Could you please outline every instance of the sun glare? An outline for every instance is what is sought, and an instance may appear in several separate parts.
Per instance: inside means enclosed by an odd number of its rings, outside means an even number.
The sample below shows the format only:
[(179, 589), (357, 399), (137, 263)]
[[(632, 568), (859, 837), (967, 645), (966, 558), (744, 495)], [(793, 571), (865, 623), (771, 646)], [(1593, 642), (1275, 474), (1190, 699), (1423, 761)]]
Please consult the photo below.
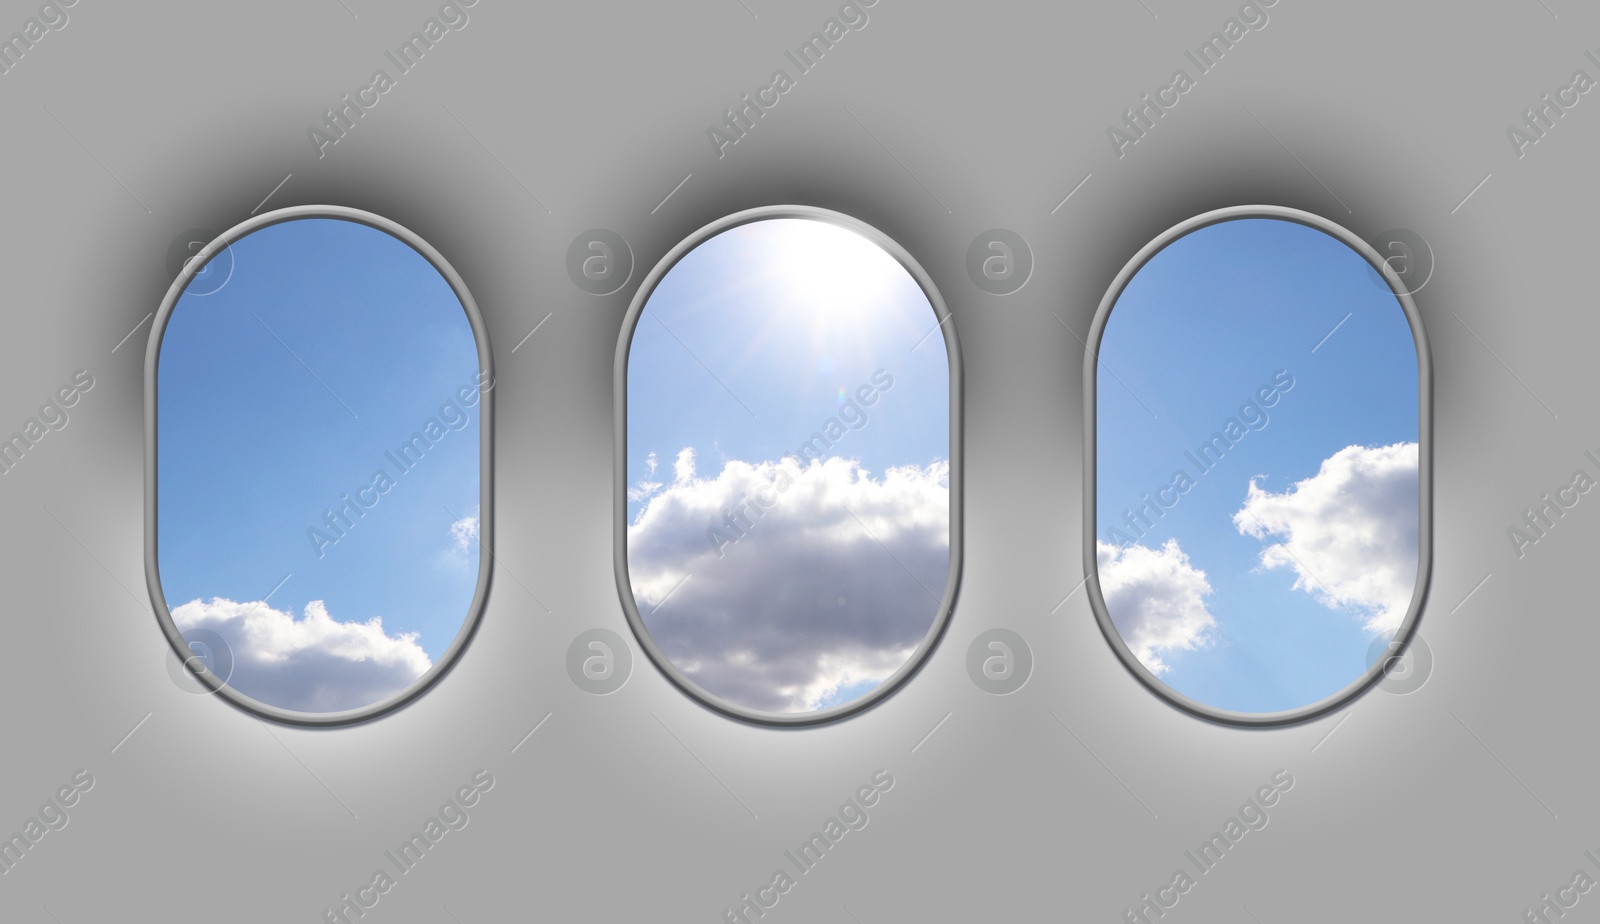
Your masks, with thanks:
[(895, 283), (903, 280), (908, 273), (884, 249), (856, 232), (821, 220), (780, 219), (762, 223), (761, 256), (770, 262), (774, 276), (789, 292), (788, 307), (806, 312), (812, 319), (812, 333), (827, 337), (842, 326), (857, 327), (871, 318), (884, 316), (881, 307), (893, 298)]

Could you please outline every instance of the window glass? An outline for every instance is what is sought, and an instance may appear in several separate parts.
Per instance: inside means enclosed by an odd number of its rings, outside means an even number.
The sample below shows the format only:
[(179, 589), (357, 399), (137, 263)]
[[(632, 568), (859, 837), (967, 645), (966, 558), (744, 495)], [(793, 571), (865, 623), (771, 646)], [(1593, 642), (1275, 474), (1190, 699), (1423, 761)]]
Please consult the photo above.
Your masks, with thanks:
[(1180, 227), (1146, 250), (1122, 275), (1099, 319), (1098, 359), (1089, 375), (1093, 428), (1093, 568), (1098, 612), (1116, 647), (1143, 680), (1188, 708), (1239, 721), (1277, 721), (1314, 713), (1363, 688), (1374, 677), (1373, 641), (1409, 630), (1425, 561), (1423, 408), (1425, 359), (1407, 297), (1392, 292), (1361, 241), (1322, 220), (1285, 210), (1258, 215), (1206, 217)]
[[(486, 519), (483, 441), (490, 376), (475, 328), (476, 309), (442, 258), (397, 225), (347, 210), (330, 210), (339, 217), (301, 217), (293, 210), (235, 228), (186, 271), (158, 322), (152, 353), (155, 476), (153, 584), (169, 636), (180, 632), (185, 647), (226, 650), (225, 695), (262, 714), (317, 723), (370, 715), (429, 683), (470, 634), (487, 576), (479, 545)], [(225, 281), (207, 268), (215, 263), (230, 269)]]
[(815, 720), (862, 708), (906, 676), (935, 641), (953, 596), (958, 483), (952, 425), (953, 326), (921, 270), (876, 231), (842, 216), (805, 209), (734, 216), (685, 241), (645, 283), (623, 335), (625, 458), (621, 498), (626, 564), (623, 599), (644, 646), (672, 679), (715, 708), (747, 718), (777, 722)]

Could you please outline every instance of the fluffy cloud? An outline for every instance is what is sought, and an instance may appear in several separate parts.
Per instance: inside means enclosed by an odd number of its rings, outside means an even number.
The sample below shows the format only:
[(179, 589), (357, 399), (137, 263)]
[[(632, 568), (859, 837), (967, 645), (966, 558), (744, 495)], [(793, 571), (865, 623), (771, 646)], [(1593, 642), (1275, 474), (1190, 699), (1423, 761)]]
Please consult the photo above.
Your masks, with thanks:
[(1418, 530), (1418, 443), (1409, 442), (1380, 447), (1348, 446), (1322, 462), (1317, 474), (1299, 482), (1282, 495), (1261, 490), (1252, 479), (1244, 506), (1233, 518), (1241, 534), (1278, 541), (1261, 553), (1260, 562), (1264, 568), (1287, 567), (1295, 573), (1294, 587), (1311, 593), (1327, 607), (1352, 609), (1363, 616), (1366, 629), (1375, 633), (1396, 631), (1408, 611), (1417, 576)]
[(1159, 675), (1169, 670), (1157, 652), (1195, 649), (1208, 643), (1216, 622), (1204, 599), (1213, 592), (1204, 571), (1194, 567), (1175, 539), (1170, 539), (1159, 550), (1136, 544), (1121, 547), (1097, 541), (1097, 568), (1102, 595), (1108, 612), (1122, 639), (1146, 668)]
[(692, 450), (678, 454), (672, 484), (652, 496), (627, 530), (630, 577), (637, 604), (652, 637), (674, 664), (709, 692), (745, 708), (777, 712), (811, 711), (841, 687), (883, 680), (897, 670), (924, 639), (938, 612), (949, 568), (949, 463), (891, 468), (876, 477), (853, 460), (759, 462), (727, 461), (717, 477), (698, 477)]
[(238, 602), (214, 597), (208, 602), (197, 598), (174, 609), (171, 614), (180, 632), (204, 627), (220, 635), (231, 650), (234, 665), (228, 685), (262, 702), (280, 708), (305, 712), (331, 712), (370, 706), (405, 690), (432, 666), (429, 657), (416, 643), (416, 634), (387, 635), (378, 616), (365, 623), (340, 622), (329, 616), (322, 600), (308, 603), (302, 620), (260, 602)]
[(693, 447), (686, 447), (680, 451), (674, 465), (675, 477), (675, 484), (684, 484), (694, 479), (696, 474), (696, 455)]

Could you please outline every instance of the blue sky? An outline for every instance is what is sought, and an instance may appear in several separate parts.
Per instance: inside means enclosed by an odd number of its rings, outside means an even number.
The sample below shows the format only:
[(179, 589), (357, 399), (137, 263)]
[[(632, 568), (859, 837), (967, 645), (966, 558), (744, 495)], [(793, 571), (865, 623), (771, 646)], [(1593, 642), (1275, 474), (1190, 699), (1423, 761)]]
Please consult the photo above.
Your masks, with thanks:
[[(477, 391), (478, 355), (468, 318), (448, 284), (422, 256), (398, 239), (366, 225), (333, 219), (300, 219), (264, 227), (233, 243), (234, 274), (218, 292), (182, 295), (165, 330), (159, 365), (159, 563), (164, 594), (172, 608), (199, 597), (258, 602), (288, 574), (269, 606), (298, 615), (312, 600), (324, 600), (332, 619), (353, 624), (378, 616), (387, 635), (417, 632), (417, 645), (436, 660), (460, 630), (478, 579), (478, 546), (458, 549), (451, 523), (479, 512), (479, 407), (466, 408), (466, 424), (450, 429), (406, 472), (385, 456), (453, 401), (462, 387)], [(307, 529), (326, 529), (323, 512), (370, 485), (381, 468), (395, 483), (358, 519), (343, 539), (318, 551)]]
[[(926, 472), (895, 489), (881, 483), (891, 467), (949, 463), (949, 366), (943, 338), (927, 296), (899, 263), (865, 237), (831, 224), (806, 219), (770, 219), (738, 226), (701, 243), (666, 274), (649, 297), (633, 335), (628, 364), (627, 474), (634, 491), (628, 503), (631, 571), (644, 618), (658, 642), (672, 641), (685, 663), (711, 664), (694, 677), (723, 697), (760, 709), (775, 690), (831, 657), (883, 668), (904, 661), (887, 653), (913, 636), (919, 642), (933, 618), (948, 572), (948, 482)], [(837, 467), (815, 478), (829, 490), (792, 490), (724, 557), (714, 556), (706, 534), (715, 513), (743, 493), (727, 464), (778, 462), (832, 418), (855, 422), (825, 455), (858, 462), (864, 473)], [(691, 579), (655, 615), (645, 572)], [(710, 676), (748, 653), (745, 644), (771, 658), (721, 688)], [(873, 689), (880, 680), (857, 678), (812, 705), (823, 709)], [(892, 381), (870, 407), (846, 404), (874, 381)], [(695, 479), (678, 481), (674, 465), (686, 448), (694, 452)], [(945, 506), (903, 530), (896, 520), (926, 513), (941, 502)], [(860, 643), (844, 655), (833, 647), (847, 634)], [(893, 551), (888, 553), (865, 533), (857, 516)], [(871, 612), (867, 600), (879, 600), (885, 612)]]
[[(628, 483), (644, 479), (646, 455), (653, 450), (668, 467), (679, 448), (693, 447), (701, 464), (717, 468), (722, 458), (775, 459), (795, 451), (806, 437), (839, 411), (841, 395), (871, 381), (875, 370), (888, 371), (895, 385), (868, 414), (877, 419), (845, 438), (837, 452), (857, 458), (869, 469), (949, 457), (948, 359), (940, 333), (925, 337), (939, 321), (916, 281), (884, 251), (853, 232), (814, 220), (773, 219), (735, 227), (705, 242), (679, 261), (654, 289), (635, 329), (629, 356), (628, 411)], [(806, 246), (825, 250), (815, 258), (804, 255)], [(641, 506), (636, 501), (628, 509), (631, 520)], [(797, 252), (788, 264), (778, 253)], [(830, 259), (848, 264), (829, 268)]]
[[(1344, 687), (1364, 669), (1371, 639), (1358, 614), (1326, 605), (1293, 585), (1292, 569), (1257, 567), (1268, 540), (1242, 534), (1234, 523), (1254, 476), (1261, 489), (1281, 494), (1318, 473), (1321, 463), (1348, 445), (1378, 447), (1418, 440), (1418, 371), (1414, 344), (1402, 309), (1361, 257), (1336, 239), (1309, 227), (1280, 220), (1242, 219), (1209, 226), (1171, 243), (1141, 268), (1120, 296), (1106, 324), (1097, 376), (1097, 539), (1114, 542), (1125, 510), (1172, 481), (1175, 470), (1186, 469), (1197, 484), (1137, 542), (1154, 548), (1174, 537), (1214, 590), (1206, 602), (1217, 623), (1211, 646), (1162, 652), (1165, 683), (1208, 705), (1249, 712), (1285, 710), (1313, 702)], [(1260, 430), (1250, 430), (1209, 473), (1201, 475), (1183, 453), (1197, 448), (1281, 369), (1294, 379)]]

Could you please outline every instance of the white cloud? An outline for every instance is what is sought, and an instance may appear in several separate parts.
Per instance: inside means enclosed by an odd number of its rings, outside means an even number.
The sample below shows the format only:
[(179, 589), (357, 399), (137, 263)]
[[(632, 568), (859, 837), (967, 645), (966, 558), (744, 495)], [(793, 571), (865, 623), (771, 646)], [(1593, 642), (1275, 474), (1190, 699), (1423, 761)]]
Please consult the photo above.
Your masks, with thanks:
[(1260, 489), (1253, 478), (1243, 507), (1233, 518), (1241, 534), (1278, 541), (1260, 554), (1263, 568), (1288, 567), (1295, 573), (1294, 587), (1308, 592), (1327, 607), (1352, 609), (1363, 616), (1368, 632), (1394, 632), (1407, 614), (1417, 577), (1418, 531), (1418, 443), (1408, 442), (1379, 447), (1348, 446), (1322, 462), (1317, 474), (1298, 482), (1282, 495)]
[(675, 472), (675, 484), (685, 484), (693, 481), (696, 473), (696, 453), (692, 447), (686, 447), (680, 451), (676, 459), (674, 468)]
[(378, 616), (364, 623), (342, 622), (332, 619), (321, 600), (307, 604), (303, 620), (259, 602), (238, 602), (214, 597), (208, 602), (197, 598), (174, 609), (171, 614), (180, 632), (202, 627), (220, 635), (232, 651), (233, 666), (228, 685), (262, 702), (281, 708), (305, 712), (333, 712), (373, 705), (405, 690), (432, 666), (429, 657), (416, 642), (416, 633), (388, 636)]
[(477, 542), (479, 537), (479, 515), (475, 513), (453, 522), (450, 527), (450, 533), (454, 543), (454, 550), (459, 554), (465, 554), (470, 551)]
[(1213, 592), (1204, 571), (1194, 567), (1175, 539), (1170, 539), (1158, 550), (1134, 543), (1123, 547), (1096, 541), (1097, 565), (1100, 587), (1107, 611), (1124, 642), (1147, 669), (1159, 675), (1170, 668), (1160, 657), (1158, 652), (1196, 649), (1209, 643), (1216, 620), (1206, 607), (1205, 598)]
[(656, 452), (650, 451), (645, 459), (646, 476), (638, 482), (636, 486), (627, 489), (627, 496), (630, 501), (636, 502), (648, 499), (662, 488), (663, 484), (652, 479), (658, 467), (658, 457)]
[[(629, 574), (638, 606), (652, 637), (676, 666), (709, 692), (746, 708), (778, 712), (810, 711), (839, 686), (884, 679), (898, 669), (926, 636), (941, 603), (949, 565), (949, 463), (891, 468), (876, 478), (852, 459), (832, 458), (803, 467), (792, 459), (754, 463), (729, 460), (715, 478), (696, 477), (692, 450), (679, 453), (673, 484), (649, 500), (628, 529)], [(743, 520), (729, 513), (743, 503)]]

